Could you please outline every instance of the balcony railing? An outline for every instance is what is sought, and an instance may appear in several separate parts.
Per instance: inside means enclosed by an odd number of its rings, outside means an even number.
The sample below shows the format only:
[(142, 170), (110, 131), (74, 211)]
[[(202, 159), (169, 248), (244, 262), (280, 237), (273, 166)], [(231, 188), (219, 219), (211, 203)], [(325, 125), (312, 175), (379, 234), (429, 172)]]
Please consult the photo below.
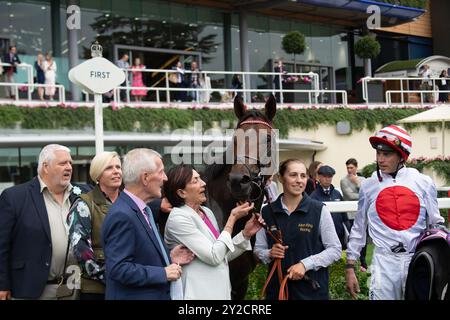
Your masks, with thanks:
[[(293, 73), (283, 74), (272, 72), (209, 71), (195, 71), (203, 81), (203, 86), (196, 88), (191, 88), (186, 85), (182, 87), (172, 84), (169, 80), (171, 74), (177, 74), (178, 70), (150, 69), (123, 69), (126, 74), (126, 81), (124, 86), (114, 88), (111, 93), (111, 98), (117, 106), (128, 105), (132, 106), (136, 103), (130, 97), (131, 90), (146, 90), (154, 93), (144, 101), (138, 101), (139, 104), (151, 103), (162, 104), (171, 104), (178, 92), (191, 93), (196, 98), (190, 104), (211, 103), (209, 97), (214, 93), (221, 98), (228, 94), (228, 103), (234, 95), (239, 94), (243, 97), (245, 103), (256, 102), (253, 97), (263, 93), (271, 93), (277, 96), (279, 103), (292, 103), (310, 105), (324, 104), (331, 103), (348, 106), (348, 99), (346, 90), (330, 90), (321, 88), (319, 75), (315, 73)], [(403, 105), (412, 102), (405, 99), (405, 95), (415, 94), (416, 104), (424, 105), (424, 95), (432, 95), (437, 96), (438, 93), (445, 93), (450, 91), (438, 91), (436, 84), (440, 81), (445, 80), (450, 82), (450, 78), (433, 78), (429, 79), (417, 78), (377, 78), (367, 77), (362, 79), (362, 97), (365, 102), (363, 104), (369, 105), (375, 102), (369, 99), (371, 91), (369, 84), (375, 81), (398, 81), (399, 90), (386, 90), (381, 96), (383, 101), (378, 101), (377, 105), (391, 106), (395, 104), (393, 94), (401, 95), (396, 100)], [(0, 82), (1, 87), (12, 87), (16, 94), (16, 104), (19, 99), (18, 89), (22, 87), (26, 88), (28, 101), (32, 102), (32, 93), (36, 87), (57, 87), (59, 91), (59, 102), (65, 102), (64, 92), (66, 88), (61, 85), (33, 84), (33, 69), (31, 65), (23, 63), (17, 66), (27, 70), (27, 83), (19, 83)], [(153, 86), (139, 87), (130, 86), (130, 74), (134, 71), (149, 73), (154, 81)], [(242, 89), (226, 88), (227, 79), (234, 75), (239, 75), (242, 83)], [(287, 89), (287, 82), (283, 82), (282, 76), (300, 80), (299, 88)], [(431, 81), (433, 90), (410, 90), (410, 85), (414, 87), (426, 81)], [(274, 80), (278, 76), (278, 89), (273, 88)], [(89, 95), (85, 92), (85, 102), (89, 102)], [(194, 73), (189, 70), (185, 70), (183, 75)], [(255, 77), (262, 78), (264, 81), (255, 81)], [(1, 66), (10, 66), (10, 64), (2, 63)], [(255, 84), (259, 82), (259, 87)], [(286, 98), (291, 97), (290, 101)]]

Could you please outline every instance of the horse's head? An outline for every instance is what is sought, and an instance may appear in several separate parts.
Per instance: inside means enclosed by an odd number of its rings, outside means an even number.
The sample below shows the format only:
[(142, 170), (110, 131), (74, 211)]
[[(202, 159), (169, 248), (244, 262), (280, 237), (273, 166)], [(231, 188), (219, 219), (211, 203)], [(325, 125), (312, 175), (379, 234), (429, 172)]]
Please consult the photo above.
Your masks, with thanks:
[(264, 113), (256, 110), (247, 110), (241, 98), (237, 95), (234, 101), (234, 111), (239, 121), (235, 133), (233, 137), (232, 152), (227, 154), (233, 159), (227, 159), (227, 163), (233, 163), (228, 178), (228, 184), (233, 198), (241, 201), (262, 199), (264, 185), (268, 177), (275, 173), (274, 166), (276, 169), (275, 152), (274, 147), (276, 144), (272, 121), (276, 113), (276, 101), (273, 95), (270, 95), (265, 105)]

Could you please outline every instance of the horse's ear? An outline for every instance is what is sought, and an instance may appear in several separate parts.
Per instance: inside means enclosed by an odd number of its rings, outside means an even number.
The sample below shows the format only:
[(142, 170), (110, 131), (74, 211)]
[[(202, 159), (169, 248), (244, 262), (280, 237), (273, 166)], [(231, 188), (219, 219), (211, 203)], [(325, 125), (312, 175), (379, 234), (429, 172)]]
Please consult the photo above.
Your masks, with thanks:
[(271, 121), (272, 121), (275, 116), (276, 112), (276, 100), (275, 98), (271, 93), (265, 105), (265, 114), (267, 118)]
[(246, 111), (246, 107), (243, 102), (242, 98), (238, 95), (237, 94), (234, 100), (234, 112), (238, 119), (242, 118)]

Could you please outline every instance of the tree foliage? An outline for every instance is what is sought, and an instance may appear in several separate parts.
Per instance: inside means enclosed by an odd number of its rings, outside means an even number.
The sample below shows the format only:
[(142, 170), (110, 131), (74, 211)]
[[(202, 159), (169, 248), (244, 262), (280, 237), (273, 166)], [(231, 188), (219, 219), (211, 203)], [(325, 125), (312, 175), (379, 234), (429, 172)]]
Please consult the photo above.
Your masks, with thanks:
[(381, 50), (381, 46), (380, 44), (374, 37), (367, 35), (356, 42), (355, 47), (355, 52), (357, 56), (363, 59), (371, 59), (375, 58), (380, 54)]
[(288, 33), (283, 37), (282, 42), (282, 47), (285, 52), (289, 54), (295, 54), (293, 55), (301, 54), (303, 53), (306, 47), (305, 40), (305, 36), (301, 33), (297, 31), (293, 31)]

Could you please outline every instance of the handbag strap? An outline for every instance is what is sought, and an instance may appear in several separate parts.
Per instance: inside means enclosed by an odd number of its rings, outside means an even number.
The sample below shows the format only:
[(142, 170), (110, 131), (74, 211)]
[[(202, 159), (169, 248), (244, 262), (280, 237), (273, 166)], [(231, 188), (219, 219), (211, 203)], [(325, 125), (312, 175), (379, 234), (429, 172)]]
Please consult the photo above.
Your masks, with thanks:
[(66, 272), (68, 257), (69, 250), (70, 246), (70, 236), (68, 236), (67, 246), (66, 250), (64, 266), (63, 272), (60, 278), (59, 286), (60, 285), (64, 282), (64, 280)]

